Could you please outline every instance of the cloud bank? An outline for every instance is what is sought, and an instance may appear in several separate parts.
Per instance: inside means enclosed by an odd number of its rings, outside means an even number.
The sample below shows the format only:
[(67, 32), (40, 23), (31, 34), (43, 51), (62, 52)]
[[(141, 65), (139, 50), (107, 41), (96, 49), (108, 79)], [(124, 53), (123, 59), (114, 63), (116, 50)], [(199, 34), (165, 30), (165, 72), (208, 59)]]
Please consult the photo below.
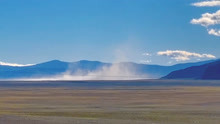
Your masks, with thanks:
[[(220, 37), (220, 29), (209, 28), (209, 26), (215, 26), (220, 24), (220, 10), (219, 10), (214, 13), (207, 13), (209, 12), (202, 14), (203, 15), (199, 18), (195, 19), (195, 18), (191, 20), (191, 24), (196, 24), (206, 27), (207, 30), (209, 35), (217, 36)], [(211, 7), (220, 6), (220, 0), (210, 0), (208, 1), (203, 1), (191, 4), (194, 6), (199, 7)]]
[(10, 63), (0, 61), (0, 65), (5, 66), (9, 66), (18, 67), (31, 66), (35, 64), (24, 64)]
[(178, 50), (172, 50), (174, 51), (170, 50), (165, 50), (167, 51), (161, 51), (157, 52), (157, 55), (161, 56), (165, 56), (169, 57), (174, 60), (179, 61), (186, 61), (191, 59), (192, 58), (213, 58), (211, 59), (216, 58), (214, 55), (208, 54), (202, 54), (191, 52), (184, 51)]
[(208, 29), (208, 34), (216, 36), (220, 36), (220, 30), (216, 29)]
[(211, 25), (213, 25), (220, 24), (220, 10), (216, 11), (218, 12), (212, 13), (208, 13), (202, 14), (202, 17), (197, 19), (192, 19), (191, 22), (193, 24), (199, 24), (203, 26), (207, 27)]
[(209, 7), (220, 6), (220, 0), (212, 0), (208, 1), (205, 1), (193, 3), (192, 5), (198, 7)]

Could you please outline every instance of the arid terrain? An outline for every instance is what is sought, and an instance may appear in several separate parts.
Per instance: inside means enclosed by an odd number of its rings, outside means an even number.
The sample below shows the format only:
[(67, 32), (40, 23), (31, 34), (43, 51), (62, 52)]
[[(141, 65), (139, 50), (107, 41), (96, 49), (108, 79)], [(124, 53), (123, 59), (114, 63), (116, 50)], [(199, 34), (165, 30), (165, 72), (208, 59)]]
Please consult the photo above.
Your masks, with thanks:
[(22, 86), (12, 87), (2, 86), (0, 89), (0, 124), (220, 124), (220, 87), (208, 86), (152, 86), (139, 86), (107, 87), (100, 88), (78, 87), (69, 87), (65, 86), (55, 87), (28, 87)]

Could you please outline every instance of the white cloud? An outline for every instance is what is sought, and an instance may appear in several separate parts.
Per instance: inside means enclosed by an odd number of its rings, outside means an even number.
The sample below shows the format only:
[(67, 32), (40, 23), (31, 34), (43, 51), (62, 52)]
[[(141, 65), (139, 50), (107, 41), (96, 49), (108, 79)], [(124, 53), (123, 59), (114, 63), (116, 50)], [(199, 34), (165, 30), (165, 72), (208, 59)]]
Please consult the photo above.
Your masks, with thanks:
[(192, 5), (198, 7), (209, 7), (220, 6), (220, 0), (208, 0), (210, 1), (205, 1), (193, 3)]
[(28, 66), (32, 66), (34, 64), (23, 64), (9, 63), (0, 61), (0, 65), (7, 66), (21, 67)]
[(202, 14), (202, 16), (200, 18), (196, 19), (192, 19), (191, 22), (193, 24), (198, 24), (202, 26), (206, 27), (206, 28), (208, 32), (208, 34), (216, 36), (220, 36), (220, 31), (219, 29), (215, 29), (211, 28), (213, 29), (208, 29), (209, 26), (215, 26), (220, 24), (220, 10), (216, 11), (218, 12), (212, 13), (206, 13)]
[(206, 27), (212, 25), (220, 24), (220, 10), (216, 11), (218, 12), (212, 13), (206, 13), (202, 14), (202, 17), (198, 19), (192, 19), (191, 22), (193, 24), (199, 24)]
[(149, 53), (144, 53), (141, 55), (146, 56), (153, 56)]
[(178, 61), (183, 61), (190, 60), (192, 58), (217, 58), (213, 55), (209, 54), (202, 54), (190, 52), (178, 50), (173, 50), (175, 51), (169, 50), (165, 50), (167, 51), (161, 51), (157, 52), (157, 55), (170, 57), (172, 59)]
[(142, 60), (141, 59), (140, 64), (148, 64), (152, 62), (151, 60)]
[(219, 36), (220, 36), (220, 30), (214, 29), (209, 29), (208, 32), (210, 35)]

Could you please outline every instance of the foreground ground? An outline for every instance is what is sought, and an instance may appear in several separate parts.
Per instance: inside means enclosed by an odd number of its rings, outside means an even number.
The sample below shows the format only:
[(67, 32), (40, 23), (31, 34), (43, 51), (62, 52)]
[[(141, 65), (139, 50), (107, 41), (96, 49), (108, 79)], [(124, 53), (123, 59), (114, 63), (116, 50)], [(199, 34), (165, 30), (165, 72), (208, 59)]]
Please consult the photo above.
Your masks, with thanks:
[(114, 88), (108, 87), (96, 89), (89, 88), (47, 87), (48, 88), (39, 87), (35, 88), (31, 87), (0, 87), (0, 124), (220, 124), (220, 87), (199, 86), (189, 87), (185, 86), (165, 87), (159, 87), (155, 86), (149, 87), (136, 87), (122, 87)]

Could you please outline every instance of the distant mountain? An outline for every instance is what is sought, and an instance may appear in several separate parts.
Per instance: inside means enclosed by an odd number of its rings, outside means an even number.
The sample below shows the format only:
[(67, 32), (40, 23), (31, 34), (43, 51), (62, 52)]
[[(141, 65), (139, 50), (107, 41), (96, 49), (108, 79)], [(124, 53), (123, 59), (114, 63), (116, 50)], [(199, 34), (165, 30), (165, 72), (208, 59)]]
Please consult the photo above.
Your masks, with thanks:
[(209, 63), (198, 66), (195, 66), (180, 70), (174, 71), (167, 75), (168, 76), (163, 77), (163, 79), (195, 79), (212, 80), (219, 80), (220, 78), (220, 60), (219, 60)]
[[(0, 65), (0, 79), (6, 79), (21, 78), (44, 77), (58, 75), (63, 73), (68, 72), (72, 74), (79, 72), (81, 73), (79, 74), (87, 74), (87, 73), (96, 71), (104, 68), (105, 67), (110, 67), (114, 64), (110, 63), (105, 63), (97, 61), (90, 61), (84, 60), (76, 62), (65, 62), (57, 60), (53, 60), (48, 62), (37, 64), (36, 65), (19, 67), (13, 66), (6, 66)], [(189, 63), (179, 64), (171, 66), (150, 65), (144, 64), (140, 64), (129, 62), (114, 63), (118, 65), (117, 66), (121, 68), (121, 67), (129, 69), (132, 68), (132, 71), (136, 71), (134, 72), (141, 75), (147, 75), (146, 79), (147, 78), (159, 78), (168, 74), (173, 71), (193, 66), (197, 66), (212, 62), (215, 60), (208, 60), (210, 61), (205, 61), (193, 63)]]

